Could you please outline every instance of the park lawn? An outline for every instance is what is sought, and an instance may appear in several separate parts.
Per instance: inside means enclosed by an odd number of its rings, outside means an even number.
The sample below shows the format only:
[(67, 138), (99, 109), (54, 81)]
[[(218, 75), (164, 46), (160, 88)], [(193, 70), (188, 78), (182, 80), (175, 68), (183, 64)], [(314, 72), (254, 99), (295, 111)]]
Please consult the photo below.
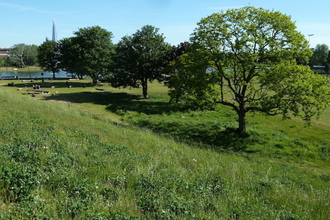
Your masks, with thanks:
[[(51, 81), (43, 84), (53, 95), (31, 97), (31, 95), (20, 95), (25, 89), (24, 83), (16, 82), (14, 87), (0, 86), (1, 109), (0, 116), (1, 135), (0, 140), (1, 151), (0, 210), (0, 217), (4, 219), (267, 219), (328, 219), (330, 215), (329, 210), (329, 187), (330, 175), (329, 156), (330, 150), (328, 138), (324, 135), (328, 130), (328, 110), (319, 121), (312, 123), (320, 126), (312, 131), (297, 119), (283, 121), (278, 117), (267, 117), (260, 115), (248, 116), (248, 136), (241, 138), (230, 132), (237, 124), (235, 114), (229, 109), (219, 107), (216, 111), (198, 111), (184, 110), (179, 106), (168, 104), (167, 88), (156, 82), (150, 84), (150, 100), (142, 100), (141, 89), (115, 89), (105, 84), (95, 87), (90, 86), (87, 79), (82, 81), (70, 81), (71, 88), (63, 81)], [(49, 84), (55, 84), (55, 89), (47, 88)]]
[[(91, 79), (83, 79), (85, 80), (73, 81), (53, 80), (44, 83), (38, 82), (27, 83), (29, 88), (34, 84), (39, 84), (47, 90), (56, 95), (48, 96), (42, 95), (35, 97), (38, 99), (60, 102), (62, 104), (81, 110), (94, 117), (118, 123), (128, 123), (141, 118), (144, 122), (148, 117), (151, 121), (153, 117), (159, 125), (158, 121), (166, 121), (166, 117), (169, 121), (178, 121), (176, 119), (188, 114), (198, 115), (198, 117), (191, 116), (189, 120), (199, 123), (203, 123), (203, 117), (206, 119), (205, 123), (220, 123), (219, 120), (233, 127), (237, 126), (235, 121), (237, 116), (230, 108), (223, 106), (218, 106), (218, 111), (203, 112), (186, 110), (182, 112), (182, 108), (169, 104), (168, 88), (161, 83), (155, 82), (149, 84), (149, 89), (150, 99), (146, 100), (142, 99), (142, 92), (140, 88), (113, 88), (106, 83), (102, 83), (95, 87), (91, 86)], [(317, 119), (313, 119), (312, 126), (308, 126), (299, 118), (294, 118), (287, 120), (282, 120), (281, 116), (268, 116), (258, 113), (248, 113), (247, 118), (248, 126), (252, 127), (252, 131), (256, 127), (266, 128), (270, 130), (313, 145), (326, 144), (330, 144), (330, 107)], [(18, 81), (14, 87), (2, 87), (2, 89), (17, 93), (21, 93), (25, 91), (24, 83)], [(56, 87), (52, 89), (48, 88), (50, 84)], [(224, 122), (224, 118), (228, 118), (228, 122)], [(17, 88), (22, 88), (22, 90), (17, 90)], [(81, 87), (85, 84), (85, 88)], [(162, 131), (160, 128), (156, 130)], [(70, 84), (71, 88), (68, 88)]]

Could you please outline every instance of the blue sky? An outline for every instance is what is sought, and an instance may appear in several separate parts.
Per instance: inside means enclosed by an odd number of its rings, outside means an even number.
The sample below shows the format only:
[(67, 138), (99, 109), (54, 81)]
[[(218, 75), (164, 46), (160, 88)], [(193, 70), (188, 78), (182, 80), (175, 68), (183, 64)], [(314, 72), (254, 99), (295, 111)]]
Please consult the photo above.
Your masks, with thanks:
[[(119, 0), (115, 1), (93, 0), (53, 0), (49, 1), (45, 0), (0, 0), (0, 15), (2, 18), (0, 25), (0, 48), (7, 48), (19, 43), (32, 44), (40, 45), (48, 36), (51, 40), (52, 30), (52, 20), (54, 19), (56, 23), (58, 40), (73, 36), (73, 32), (81, 28), (97, 25), (112, 32), (114, 37), (112, 42), (117, 43), (123, 36), (132, 34), (145, 25), (152, 25), (160, 29), (160, 32), (164, 34), (168, 43), (175, 45), (188, 40), (196, 25), (202, 18), (217, 12), (224, 10), (243, 7), (248, 5), (278, 11), (291, 16), (296, 23), (298, 31), (305, 35), (306, 39), (310, 39), (311, 48), (318, 44), (326, 44), (330, 47), (330, 0), (216, 0)], [(308, 37), (309, 34), (315, 34), (311, 37)]]

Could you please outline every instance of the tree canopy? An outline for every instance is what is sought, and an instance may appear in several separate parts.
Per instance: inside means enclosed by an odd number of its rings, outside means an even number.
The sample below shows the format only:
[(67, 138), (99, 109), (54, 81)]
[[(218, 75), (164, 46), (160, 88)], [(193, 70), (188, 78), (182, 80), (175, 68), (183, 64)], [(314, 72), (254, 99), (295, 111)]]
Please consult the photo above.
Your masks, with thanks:
[[(250, 111), (259, 111), (270, 115), (283, 114), (284, 117), (288, 117), (292, 114), (301, 117), (309, 123), (312, 116), (317, 115), (329, 105), (329, 88), (326, 77), (315, 75), (306, 64), (312, 52), (308, 47), (308, 42), (302, 34), (298, 32), (290, 17), (277, 11), (271, 11), (260, 8), (245, 7), (213, 14), (201, 20), (191, 37), (192, 45), (199, 47), (192, 53), (198, 53), (208, 57), (206, 61), (207, 65), (203, 64), (202, 66), (212, 68), (218, 76), (218, 80), (209, 81), (220, 88), (216, 98), (218, 103), (231, 107), (237, 113), (239, 121), (238, 132), (242, 133), (246, 131), (246, 113)], [(206, 68), (203, 73), (207, 74)], [(196, 64), (192, 63), (189, 67)]]
[(189, 48), (186, 52), (176, 58), (169, 66), (170, 76), (166, 84), (170, 90), (169, 89), (170, 102), (176, 102), (183, 101), (191, 108), (206, 109), (215, 107), (215, 104), (217, 100), (217, 94), (219, 93), (219, 89), (217, 85), (216, 85), (219, 81), (219, 77), (217, 73), (213, 69), (209, 68), (209, 58), (207, 53), (199, 51), (198, 52), (194, 46)]
[(57, 43), (54, 41), (49, 41), (45, 42), (38, 47), (38, 56), (37, 54), (39, 64), (42, 69), (46, 71), (49, 71), (53, 73), (53, 78), (55, 78), (55, 74), (59, 72), (60, 71), (60, 67), (59, 63), (60, 55), (59, 51), (57, 47)]
[(148, 93), (148, 81), (162, 80), (163, 78), (161, 70), (167, 65), (166, 58), (171, 48), (169, 44), (165, 43), (163, 34), (158, 33), (159, 29), (147, 24), (131, 36), (124, 36), (117, 45), (116, 50), (116, 68), (110, 82), (114, 87), (118, 87), (122, 86), (125, 87), (129, 86), (138, 88), (141, 84), (144, 98), (149, 98)]
[(93, 85), (96, 85), (98, 78), (109, 74), (110, 72), (111, 66), (113, 63), (112, 59), (114, 54), (114, 45), (111, 40), (112, 36), (112, 33), (98, 26), (92, 26), (94, 27), (81, 28), (75, 32), (73, 37), (65, 39), (59, 42), (59, 46), (61, 55), (61, 67), (65, 69), (66, 71), (80, 75), (87, 75), (91, 77), (93, 81)]
[(37, 63), (37, 50), (38, 46), (34, 45), (18, 44), (16, 44), (10, 48), (8, 53), (9, 55), (9, 62), (14, 65), (20, 67), (25, 67), (26, 65), (30, 66), (38, 64)]
[(325, 66), (325, 70), (328, 71), (329, 69), (329, 47), (325, 44), (317, 44), (313, 51), (313, 54), (310, 59), (309, 64), (311, 66)]
[(327, 63), (327, 59), (329, 51), (329, 47), (325, 44), (317, 44), (313, 51), (313, 54), (310, 59), (310, 65), (325, 65)]

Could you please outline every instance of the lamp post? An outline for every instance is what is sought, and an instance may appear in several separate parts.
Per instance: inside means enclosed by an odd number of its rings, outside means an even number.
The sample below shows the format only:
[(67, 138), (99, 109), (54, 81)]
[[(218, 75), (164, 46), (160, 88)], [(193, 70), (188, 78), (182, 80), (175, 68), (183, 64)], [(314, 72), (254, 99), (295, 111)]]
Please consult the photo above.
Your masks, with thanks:
[(309, 40), (309, 44), (310, 42), (310, 37), (315, 35), (313, 34), (308, 34)]

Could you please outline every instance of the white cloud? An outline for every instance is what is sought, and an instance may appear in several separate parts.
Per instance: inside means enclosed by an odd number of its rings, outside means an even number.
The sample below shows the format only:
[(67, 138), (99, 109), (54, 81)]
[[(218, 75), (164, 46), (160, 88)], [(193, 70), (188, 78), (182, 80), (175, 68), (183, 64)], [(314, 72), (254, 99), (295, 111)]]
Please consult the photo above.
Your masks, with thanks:
[(15, 4), (5, 3), (1, 3), (0, 1), (0, 5), (7, 7), (13, 8), (19, 11), (34, 10), (36, 9), (33, 8), (24, 6)]
[(54, 11), (42, 10), (34, 7), (26, 6), (15, 4), (6, 3), (0, 2), (0, 6), (4, 6), (10, 8), (11, 8), (17, 11), (33, 11), (38, 13), (49, 14), (57, 14), (71, 16), (71, 14), (69, 13), (60, 12)]

